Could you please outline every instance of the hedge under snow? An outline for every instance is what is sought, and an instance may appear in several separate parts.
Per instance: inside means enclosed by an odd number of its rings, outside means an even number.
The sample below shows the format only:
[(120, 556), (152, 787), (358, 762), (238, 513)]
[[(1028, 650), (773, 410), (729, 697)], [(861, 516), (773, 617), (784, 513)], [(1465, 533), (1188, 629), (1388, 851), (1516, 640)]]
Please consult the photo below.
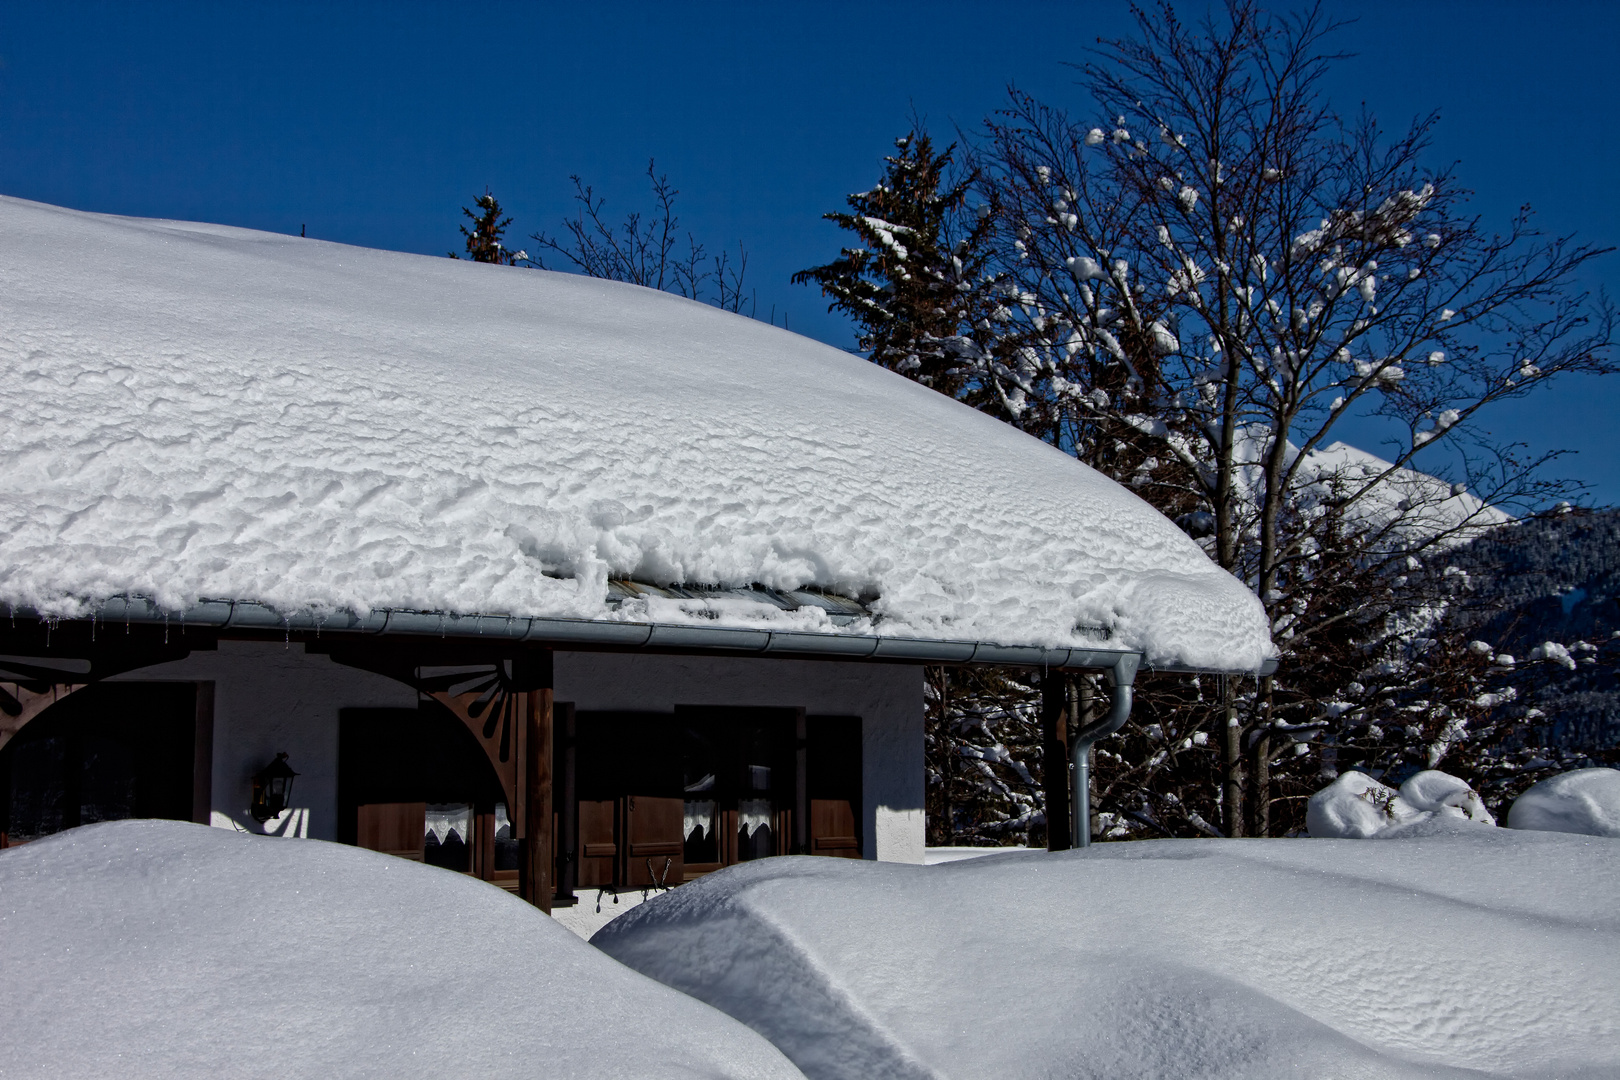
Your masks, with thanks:
[(400, 1077), (657, 1077), (792, 1080), (801, 1074), (768, 1042), (729, 1017), (618, 965), (519, 899), (479, 880), (332, 842), (258, 837), (174, 821), (123, 821), (86, 826), (0, 853), (0, 1075), (8, 1077), (295, 1078)]
[(630, 966), (725, 1010), (770, 1038), (813, 1080), (899, 1080), (1200, 1077), (1239, 1080), (1309, 1077), (1611, 1076), (1620, 1074), (1620, 869), (1612, 840), (1546, 832), (1519, 832), (1435, 817), (1400, 839), (1138, 841), (1056, 854), (1031, 852), (926, 867), (813, 858), (772, 859), (724, 870), (636, 907), (596, 934), (592, 942)]
[[(774, 327), (653, 290), (566, 275), (378, 251), (226, 227), (109, 217), (0, 198), (0, 603), (80, 617), (112, 595), (141, 594), (176, 612), (200, 598), (254, 600), (285, 611), (390, 609), (618, 619), (605, 602), (608, 577), (722, 585), (810, 586), (875, 599), (876, 633), (1042, 645), (1108, 644), (1145, 651), (1148, 661), (1250, 670), (1274, 652), (1258, 601), (1172, 524), (1131, 493), (1036, 439), (856, 357)], [(819, 611), (768, 615), (806, 629), (834, 630)]]

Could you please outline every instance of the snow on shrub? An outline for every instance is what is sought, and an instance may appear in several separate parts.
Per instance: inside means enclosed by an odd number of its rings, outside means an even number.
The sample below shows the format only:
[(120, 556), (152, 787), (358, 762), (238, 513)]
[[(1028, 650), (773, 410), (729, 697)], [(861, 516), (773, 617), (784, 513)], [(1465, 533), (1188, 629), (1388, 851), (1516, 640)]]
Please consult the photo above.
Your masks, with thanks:
[(1437, 819), (1451, 819), (1493, 825), (1497, 824), (1478, 794), (1464, 780), (1437, 770), (1426, 770), (1411, 777), (1397, 791), (1354, 769), (1339, 776), (1332, 784), (1313, 795), (1307, 807), (1307, 829), (1312, 838), (1370, 838), (1397, 827)]
[(1508, 827), (1515, 829), (1540, 830), (1620, 838), (1620, 770), (1608, 768), (1589, 768), (1569, 772), (1541, 781), (1528, 789), (1515, 800), (1508, 814)]
[(257, 837), (174, 821), (121, 821), (77, 828), (0, 854), (0, 1075), (8, 1077), (538, 1077), (767, 1077), (788, 1080), (801, 1075), (766, 1041), (725, 1015), (621, 967), (521, 900), (481, 881), (401, 859), (321, 841)]

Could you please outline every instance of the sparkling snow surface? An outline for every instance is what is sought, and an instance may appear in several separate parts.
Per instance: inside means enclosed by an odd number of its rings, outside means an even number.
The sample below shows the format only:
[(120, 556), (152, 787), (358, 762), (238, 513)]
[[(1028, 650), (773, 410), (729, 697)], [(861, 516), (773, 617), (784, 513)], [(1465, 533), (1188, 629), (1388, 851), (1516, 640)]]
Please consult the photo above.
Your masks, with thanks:
[[(177, 611), (198, 598), (256, 600), (286, 611), (385, 608), (596, 618), (649, 618), (634, 609), (611, 616), (604, 599), (609, 575), (673, 582), (820, 588), (878, 597), (879, 633), (1041, 645), (1096, 644), (1075, 626), (1107, 628), (1112, 646), (1144, 650), (1150, 662), (1251, 669), (1273, 652), (1259, 603), (1176, 527), (1125, 489), (1006, 425), (824, 344), (667, 294), (586, 278), (363, 249), (226, 227), (106, 217), (0, 198), (0, 602), (81, 616), (106, 597), (134, 592)], [(781, 624), (831, 631), (820, 611), (771, 614)]]
[(400, 859), (321, 841), (271, 839), (175, 822), (131, 821), (91, 825), (0, 854), (0, 1077), (60, 1077), (527, 1077), (677, 1077), (792, 1078), (801, 1075), (766, 1041), (733, 1020), (614, 963), (523, 902), (483, 882)]
[(592, 942), (629, 965), (720, 1007), (770, 1037), (814, 1080), (841, 1078), (1160, 1078), (1435, 1077), (1457, 1075), (1617, 1075), (1620, 1063), (1620, 847), (1609, 839), (1507, 830), (1434, 818), (1398, 840), (1147, 841), (1100, 845), (1083, 852), (983, 858), (930, 867), (809, 858), (767, 860), (715, 874), (635, 908), (597, 933)]

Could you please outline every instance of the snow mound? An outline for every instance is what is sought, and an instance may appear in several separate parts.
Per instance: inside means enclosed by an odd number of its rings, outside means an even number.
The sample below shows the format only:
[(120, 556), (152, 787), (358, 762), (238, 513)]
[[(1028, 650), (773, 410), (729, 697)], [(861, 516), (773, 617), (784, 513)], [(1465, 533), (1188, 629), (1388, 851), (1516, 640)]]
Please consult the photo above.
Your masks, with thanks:
[(1597, 838), (1474, 828), (1446, 835), (1367, 843), (1284, 840), (1139, 841), (1065, 853), (983, 858), (930, 867), (805, 858), (768, 860), (721, 872), (648, 902), (611, 923), (591, 940), (613, 957), (735, 1015), (773, 1040), (812, 1080), (1094, 1077), (1417, 1077), (1499, 1075), (1616, 1075), (1620, 1053), (1620, 863)]
[(800, 1077), (767, 1041), (726, 1016), (615, 964), (537, 911), (495, 887), (445, 871), (337, 844), (264, 838), (175, 822), (127, 821), (88, 826), (0, 853), (0, 1072), (8, 1077), (519, 1077)]
[(1462, 779), (1437, 770), (1423, 770), (1405, 781), (1397, 791), (1353, 769), (1340, 775), (1334, 782), (1311, 797), (1307, 807), (1307, 830), (1312, 838), (1364, 839), (1387, 834), (1398, 828), (1409, 833), (1413, 827), (1429, 821), (1475, 823), (1494, 827), (1496, 822), (1478, 794)]
[(574, 276), (364, 249), (220, 226), (106, 217), (2, 198), (0, 205), (0, 602), (78, 618), (109, 597), (138, 594), (176, 612), (201, 598), (260, 601), (284, 612), (381, 609), (650, 621), (648, 613), (609, 608), (608, 579), (789, 589), (807, 586), (875, 600), (876, 619), (834, 628), (820, 610), (704, 612), (724, 623), (1064, 647), (1100, 644), (1145, 652), (1148, 662), (1251, 670), (1275, 653), (1259, 602), (1175, 526), (1126, 489), (1011, 427), (835, 348), (662, 292)]
[(1608, 768), (1590, 768), (1568, 772), (1539, 782), (1522, 793), (1511, 806), (1508, 816), (1508, 827), (1515, 829), (1540, 830), (1608, 837), (1620, 837), (1620, 770)]

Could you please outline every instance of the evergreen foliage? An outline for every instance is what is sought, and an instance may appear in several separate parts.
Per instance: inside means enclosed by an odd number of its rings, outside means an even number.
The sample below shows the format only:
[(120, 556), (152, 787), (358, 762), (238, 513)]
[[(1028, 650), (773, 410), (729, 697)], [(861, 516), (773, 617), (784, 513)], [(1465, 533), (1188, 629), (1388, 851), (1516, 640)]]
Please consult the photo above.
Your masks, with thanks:
[[(528, 260), (527, 252), (507, 250), (502, 241), (506, 229), (513, 219), (503, 216), (503, 211), (496, 197), (486, 188), (486, 192), (475, 200), (476, 211), (464, 206), (461, 211), (472, 224), (471, 230), (465, 224), (459, 228), (464, 238), (466, 257), (472, 261), (502, 265), (514, 265)], [(450, 258), (462, 258), (456, 252), (450, 252)]]
[(928, 132), (916, 129), (895, 141), (896, 153), (886, 157), (884, 175), (875, 187), (846, 197), (850, 212), (835, 211), (822, 215), (857, 237), (861, 246), (843, 248), (835, 262), (797, 272), (792, 279), (795, 284), (815, 284), (832, 301), (828, 309), (847, 313), (858, 327), (858, 347), (872, 361), (955, 398), (970, 394), (970, 373), (982, 362), (988, 343), (996, 340), (992, 319), (998, 307), (992, 282), (986, 275), (992, 217), (988, 206), (979, 214), (968, 214), (965, 204), (977, 178), (972, 174), (953, 176), (953, 145), (936, 154)]

